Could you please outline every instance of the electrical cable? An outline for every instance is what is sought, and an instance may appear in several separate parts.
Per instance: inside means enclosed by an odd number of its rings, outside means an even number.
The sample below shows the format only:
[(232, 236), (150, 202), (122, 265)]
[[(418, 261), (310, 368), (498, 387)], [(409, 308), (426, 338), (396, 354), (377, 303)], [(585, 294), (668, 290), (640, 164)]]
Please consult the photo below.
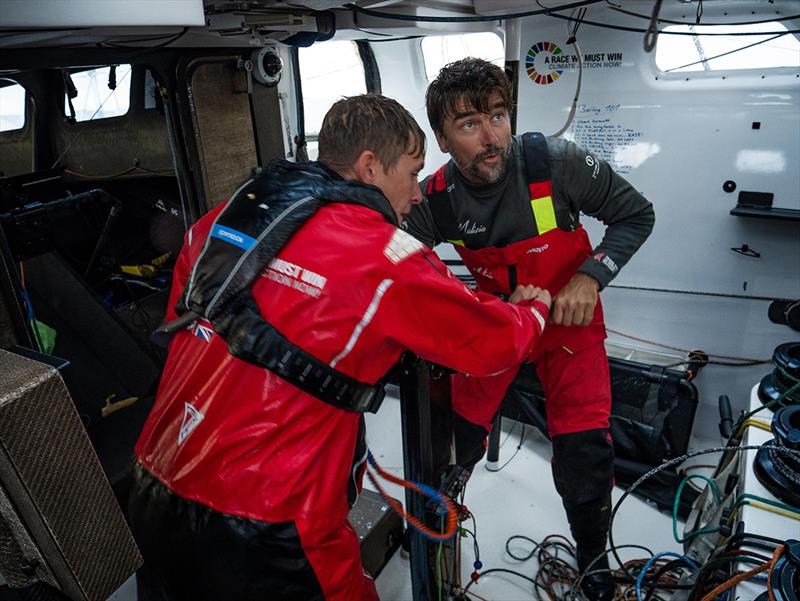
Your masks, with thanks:
[(734, 551), (717, 556), (713, 559), (706, 561), (697, 572), (694, 584), (691, 588), (689, 596), (689, 601), (698, 601), (702, 592), (707, 589), (708, 581), (713, 574), (724, 567), (728, 570), (723, 578), (728, 578), (730, 566), (736, 563), (742, 563), (754, 565), (758, 565), (763, 562), (750, 556)]
[(697, 0), (698, 6), (697, 4), (696, 15), (696, 21), (695, 25), (700, 25), (702, 16), (704, 11), (703, 0)]
[(650, 53), (655, 48), (659, 32), (658, 27), (658, 19), (662, 3), (662, 0), (656, 0), (654, 6), (650, 19), (650, 21), (643, 40), (643, 46), (645, 53)]
[(181, 174), (178, 164), (179, 157), (177, 144), (178, 138), (172, 121), (173, 115), (170, 98), (165, 88), (159, 86), (158, 89), (162, 99), (167, 137), (172, 158), (174, 173), (175, 171), (179, 195), (181, 202), (181, 209), (184, 231), (189, 231), (189, 220), (188, 199), (184, 181), (180, 174)]
[[(617, 552), (613, 539), (613, 528), (614, 520), (623, 502), (645, 481), (663, 471), (694, 457), (714, 453), (741, 452), (749, 450), (758, 450), (761, 445), (747, 445), (745, 446), (735, 446), (713, 447), (691, 452), (669, 460), (650, 470), (637, 479), (622, 495), (613, 508), (609, 520), (609, 545), (615, 558), (628, 578), (634, 579), (633, 575), (626, 569)], [(781, 447), (779, 452), (800, 458), (800, 451)]]
[(778, 300), (778, 301), (793, 302), (789, 299), (778, 299), (774, 297), (770, 297), (751, 295), (744, 295), (724, 293), (678, 289), (672, 289), (642, 286), (635, 286), (616, 284), (609, 284), (606, 288), (651, 292), (659, 292), (684, 295), (697, 296), (706, 296), (714, 298), (726, 298), (742, 300), (755, 300), (772, 302)]
[[(768, 24), (769, 23), (783, 21), (800, 19), (800, 14), (766, 20), (744, 21), (724, 23), (704, 23), (703, 25), (707, 27), (716, 26), (729, 26), (752, 25)], [(611, 10), (624, 14), (647, 20), (651, 20), (651, 15), (638, 13), (624, 9), (620, 6), (613, 5), (608, 3)], [(672, 20), (659, 17), (658, 20), (661, 23), (680, 25), (693, 25), (694, 23)]]
[[(586, 0), (551, 8), (545, 8), (538, 10), (487, 16), (442, 17), (418, 15), (408, 15), (386, 12), (360, 7), (351, 3), (344, 7), (366, 15), (392, 20), (443, 23), (489, 22), (540, 15), (544, 15), (561, 19), (575, 21), (573, 17), (557, 14), (557, 11), (563, 11), (590, 5), (600, 2), (602, 0)], [(714, 36), (719, 35), (770, 35), (774, 32), (699, 33), (685, 32), (661, 31), (657, 34), (670, 35)], [(605, 28), (640, 33), (648, 33), (647, 29), (629, 27), (582, 20), (589, 25)], [(787, 30), (787, 33), (800, 33), (800, 30)], [(657, 4), (661, 4), (661, 0), (657, 0)], [(770, 21), (762, 21), (766, 23)]]
[(84, 179), (97, 180), (112, 180), (139, 171), (153, 175), (166, 176), (175, 176), (174, 171), (158, 171), (149, 169), (142, 167), (137, 163), (130, 167), (111, 174), (91, 174), (85, 173), (68, 168), (64, 168), (64, 173), (70, 175)]
[[(516, 456), (519, 452), (525, 440), (527, 434), (525, 429), (525, 425), (526, 424), (522, 423), (522, 434), (519, 442), (516, 449), (512, 455), (504, 464), (499, 467), (495, 469), (491, 469), (487, 462), (484, 466), (486, 470), (495, 473), (500, 471), (506, 467)], [(506, 438), (506, 440), (511, 433), (510, 430)], [(513, 431), (513, 425), (512, 428)]]
[(761, 563), (747, 556), (738, 554), (737, 552), (732, 552), (715, 558), (706, 562), (697, 573), (695, 581), (688, 598), (694, 601), (698, 601), (703, 592), (708, 590), (709, 584), (709, 580), (715, 579), (720, 580), (728, 578), (733, 565), (737, 563)]
[(659, 583), (664, 576), (675, 569), (684, 567), (684, 563), (681, 559), (677, 559), (665, 563), (658, 568), (651, 578), (651, 581), (645, 594), (644, 601), (651, 601), (657, 588), (673, 588), (673, 586), (669, 584), (665, 584), (659, 585)]
[(149, 38), (134, 39), (125, 41), (129, 43), (136, 43), (154, 41), (166, 40), (165, 42), (152, 46), (127, 46), (129, 45), (105, 41), (96, 43), (100, 47), (106, 47), (120, 49), (151, 50), (160, 49), (168, 46), (182, 37), (189, 31), (190, 27), (183, 27), (179, 33), (166, 36), (157, 36)]
[(446, 530), (440, 534), (403, 509), (402, 505), (387, 494), (371, 470), (367, 469), (367, 474), (370, 480), (387, 503), (413, 528), (426, 538), (435, 542), (449, 540), (456, 534), (458, 523), (458, 513), (452, 500), (443, 493), (425, 484), (406, 480), (396, 477), (379, 466), (371, 452), (367, 450), (367, 462), (379, 475), (388, 481), (433, 499), (437, 501), (447, 514)]
[(725, 550), (729, 550), (738, 545), (740, 546), (744, 545), (752, 547), (759, 548), (772, 552), (776, 546), (782, 545), (784, 541), (770, 537), (753, 533), (748, 533), (743, 531), (733, 534), (726, 543)]
[[(479, 577), (482, 577), (492, 573), (505, 573), (513, 575), (522, 578), (535, 585), (538, 586), (538, 583), (533, 579), (525, 575), (520, 573), (513, 570), (502, 568), (492, 568), (480, 573)], [(464, 595), (468, 592), (472, 585), (478, 582), (477, 578), (468, 583), (467, 585), (463, 590)]]
[[(582, 54), (576, 36), (582, 20), (585, 16), (587, 10), (585, 7), (578, 9), (578, 19), (571, 31), (568, 23), (567, 28), (569, 37), (567, 43), (572, 45), (578, 60), (578, 75), (576, 87), (571, 106), (567, 119), (563, 127), (550, 137), (559, 137), (570, 127), (574, 119), (581, 90), (583, 69), (583, 63)], [(540, 1), (537, 0), (537, 4), (541, 5)]]
[[(523, 562), (531, 559), (536, 552), (540, 547), (539, 543), (532, 539), (524, 535), (513, 535), (506, 540), (505, 547), (506, 553), (513, 559)], [(526, 557), (519, 557), (515, 555), (511, 551), (509, 547), (510, 544), (513, 539), (521, 539), (531, 543), (534, 547)]]
[(421, 35), (411, 35), (407, 36), (395, 37), (391, 36), (391, 34), (385, 34), (377, 32), (368, 31), (358, 27), (358, 31), (371, 35), (390, 36), (383, 39), (373, 39), (365, 38), (363, 39), (371, 44), (376, 43), (392, 42), (419, 39), (426, 37)]
[[(506, 551), (513, 559), (523, 562), (529, 560), (536, 554), (539, 568), (533, 581), (535, 586), (534, 591), (536, 598), (541, 600), (540, 590), (547, 594), (549, 599), (555, 601), (566, 598), (572, 592), (564, 587), (572, 586), (573, 591), (578, 575), (577, 570), (559, 556), (559, 551), (563, 551), (574, 561), (576, 557), (575, 549), (569, 539), (561, 535), (553, 534), (548, 536), (540, 543), (524, 535), (515, 535), (508, 538), (505, 545)], [(516, 555), (510, 548), (511, 543), (516, 539), (525, 540), (533, 545), (533, 549), (524, 557)], [(479, 572), (472, 573), (472, 582), (477, 581), (481, 576), (491, 571)], [(562, 591), (556, 591), (554, 585), (561, 585)], [(510, 572), (525, 577), (517, 572), (511, 571)], [(630, 545), (639, 548), (646, 548), (635, 545)]]
[[(575, 593), (579, 590), (584, 578), (590, 574), (604, 571), (606, 570), (592, 570), (593, 566), (600, 561), (610, 553), (612, 553), (612, 549), (610, 548), (605, 550), (591, 561), (587, 566), (583, 573), (580, 574), (573, 586), (571, 599), (575, 599)], [(621, 568), (624, 565), (618, 558), (616, 551), (620, 549), (629, 548), (634, 548), (643, 550), (649, 554), (651, 558), (655, 557), (654, 552), (645, 546), (633, 544), (625, 544), (617, 546), (613, 550), (614, 554)], [(630, 580), (635, 581), (631, 575)]]
[(488, 16), (439, 17), (435, 16), (409, 15), (391, 13), (360, 7), (352, 3), (346, 4), (345, 7), (357, 12), (371, 16), (393, 20), (442, 23), (492, 22), (551, 13), (555, 10), (568, 10), (598, 3), (604, 0), (582, 0), (558, 7)]
[(752, 418), (748, 418), (743, 421), (741, 426), (738, 430), (735, 437), (740, 439), (746, 428), (750, 427), (754, 427), (768, 432), (772, 432), (770, 425), (759, 420)]
[(678, 514), (682, 493), (687, 483), (692, 479), (701, 479), (708, 483), (714, 495), (718, 506), (721, 502), (721, 496), (715, 481), (703, 475), (695, 474), (687, 476), (682, 480), (677, 489), (674, 500), (672, 514), (673, 538), (678, 543), (683, 543), (699, 535), (719, 532), (719, 528), (701, 528), (686, 534), (681, 538), (678, 533)]
[[(800, 391), (800, 379), (795, 378), (789, 374), (781, 367), (777, 367), (775, 371), (782, 373), (784, 377), (795, 381), (795, 384), (783, 392), (776, 398), (742, 415), (739, 421), (743, 423), (757, 413), (765, 409), (780, 404), (785, 398), (793, 398), (793, 394), (797, 391)], [(738, 430), (738, 423), (735, 429)]]
[[(694, 351), (658, 342), (624, 333), (607, 327), (606, 331), (622, 337), (641, 342), (655, 346), (688, 354)], [(746, 363), (759, 364), (771, 363), (773, 359), (757, 359), (724, 355), (711, 353), (704, 353), (709, 357), (713, 357)], [(693, 358), (692, 362), (698, 362), (698, 358)]]
[(746, 580), (759, 573), (773, 568), (784, 548), (783, 544), (775, 550), (772, 557), (769, 561), (765, 562), (746, 572), (737, 575), (724, 582), (712, 590), (703, 597), (701, 601), (713, 601), (716, 596), (730, 588), (741, 581)]
[(662, 552), (656, 554), (647, 561), (638, 575), (636, 579), (636, 595), (637, 601), (642, 601), (641, 592), (641, 586), (646, 573), (656, 560), (662, 557), (674, 557), (683, 561), (695, 570), (699, 569), (699, 566), (693, 561), (687, 557), (673, 552)]
[[(658, 35), (676, 35), (700, 37), (705, 36), (766, 36), (773, 35), (775, 31), (763, 32), (732, 32), (728, 33), (714, 32), (691, 32), (667, 31), (661, 30)], [(585, 20), (581, 21), (587, 25), (601, 28), (638, 33), (647, 33), (648, 30), (639, 28), (616, 25), (592, 21)], [(564, 20), (574, 20), (573, 18), (565, 15), (561, 15), (554, 12), (548, 12), (547, 16)], [(798, 34), (800, 30), (787, 30), (785, 33)], [(563, 10), (570, 7), (565, 6), (553, 10)]]
[[(436, 558), (436, 568), (435, 572), (438, 597), (439, 601), (443, 600), (442, 599), (441, 556), (442, 558), (443, 545), (444, 541), (439, 541), (437, 545)], [(440, 516), (440, 531), (444, 532), (444, 516)]]
[(763, 503), (756, 501), (751, 501), (743, 500), (739, 506), (749, 505), (787, 518), (800, 521), (800, 510), (793, 509), (789, 511), (774, 507), (774, 505), (767, 503)]

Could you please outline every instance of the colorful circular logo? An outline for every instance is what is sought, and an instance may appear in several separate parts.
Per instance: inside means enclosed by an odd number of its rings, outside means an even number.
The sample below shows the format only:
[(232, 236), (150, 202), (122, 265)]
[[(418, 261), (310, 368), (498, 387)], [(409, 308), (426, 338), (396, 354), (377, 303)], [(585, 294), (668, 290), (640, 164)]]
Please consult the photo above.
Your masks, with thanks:
[[(534, 83), (542, 85), (547, 85), (552, 83), (560, 77), (565, 69), (553, 68), (546, 72), (540, 72), (544, 70), (544, 61), (549, 62), (552, 57), (556, 57), (562, 54), (561, 50), (558, 46), (551, 42), (540, 42), (535, 44), (528, 50), (525, 61), (526, 70), (530, 78)], [(537, 56), (539, 56), (540, 66), (540, 71), (536, 69)]]

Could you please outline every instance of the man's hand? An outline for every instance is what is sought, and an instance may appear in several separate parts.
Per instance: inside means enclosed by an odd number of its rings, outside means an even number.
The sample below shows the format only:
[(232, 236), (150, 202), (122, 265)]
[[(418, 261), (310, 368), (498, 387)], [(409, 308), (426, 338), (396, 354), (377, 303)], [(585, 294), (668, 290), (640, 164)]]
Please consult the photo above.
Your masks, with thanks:
[(551, 305), (552, 299), (548, 290), (531, 285), (518, 285), (510, 297), (508, 302), (515, 304), (517, 304), (522, 301), (531, 300), (536, 300), (546, 305), (549, 309)]
[(556, 296), (553, 303), (554, 307), (551, 316), (553, 323), (568, 326), (585, 326), (591, 323), (598, 298), (599, 284), (595, 279), (585, 273), (576, 273), (567, 284)]

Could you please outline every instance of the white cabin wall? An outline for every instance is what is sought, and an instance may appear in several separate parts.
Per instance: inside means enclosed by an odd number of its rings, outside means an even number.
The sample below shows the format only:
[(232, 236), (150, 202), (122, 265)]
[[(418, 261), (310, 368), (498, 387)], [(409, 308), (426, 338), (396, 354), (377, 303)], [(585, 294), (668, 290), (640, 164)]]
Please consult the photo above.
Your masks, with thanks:
[[(665, 76), (656, 69), (654, 55), (643, 53), (642, 34), (602, 29), (583, 24), (577, 34), (582, 54), (623, 53), (618, 65), (585, 66), (578, 112), (567, 134), (606, 159), (655, 205), (657, 222), (652, 236), (612, 284), (654, 289), (684, 290), (736, 296), (800, 298), (800, 224), (730, 216), (740, 190), (773, 192), (774, 206), (800, 210), (800, 80), (796, 69), (765, 73), (688, 74)], [(775, 345), (798, 338), (797, 333), (767, 321), (767, 301), (609, 287), (602, 294), (609, 329), (677, 347), (740, 357), (770, 358)], [(521, 19), (518, 131), (557, 132), (566, 121), (579, 72), (571, 69), (550, 85), (536, 85), (525, 71), (525, 56), (533, 44), (550, 40), (570, 55), (565, 21), (547, 17)], [(449, 158), (437, 148), (424, 111), (425, 76), (418, 39), (372, 44), (381, 73), (384, 94), (396, 98), (413, 113), (429, 137), (425, 173), (430, 173)], [(694, 433), (704, 438), (717, 437), (717, 397), (728, 393), (736, 410), (746, 407), (750, 390), (772, 366), (737, 368), (708, 365), (696, 380), (701, 399)], [(704, 22), (763, 19), (774, 16), (776, 5), (711, 1), (705, 5)], [(629, 18), (599, 5), (590, 7), (585, 18), (643, 28), (647, 21)], [(741, 157), (749, 151), (762, 151), (778, 160), (750, 168)], [(684, 21), (685, 4), (664, 2), (661, 16)], [(582, 219), (595, 245), (600, 241), (604, 227), (589, 217)], [(746, 244), (762, 254), (759, 259), (743, 256), (729, 249)], [(631, 346), (652, 348), (610, 333), (610, 340)], [(730, 179), (738, 184), (735, 193), (724, 193), (721, 184)], [(641, 12), (651, 3), (630, 3), (624, 7)], [(455, 256), (442, 245), (436, 250), (445, 257)], [(800, 29), (800, 23), (786, 22), (788, 29)], [(753, 120), (761, 122), (761, 129), (752, 129)]]
[[(796, 69), (785, 69), (782, 73), (722, 74), (690, 73), (664, 77), (655, 66), (654, 54), (644, 54), (641, 34), (600, 29), (583, 24), (577, 37), (582, 54), (623, 53), (618, 67), (599, 60), (600, 67), (585, 68), (577, 114), (567, 136), (610, 162), (655, 205), (657, 221), (652, 236), (612, 284), (648, 288), (697, 291), (737, 296), (800, 298), (800, 223), (730, 216), (740, 190), (774, 193), (775, 207), (800, 209), (800, 80)], [(768, 358), (777, 344), (798, 338), (797, 333), (767, 321), (767, 301), (609, 288), (602, 293), (608, 328), (673, 346), (733, 356)], [(578, 75), (577, 69), (566, 69), (558, 80), (544, 86), (534, 83), (525, 70), (525, 55), (536, 42), (551, 41), (570, 54), (564, 20), (540, 19), (523, 20), (519, 96), (518, 131), (556, 132), (566, 122)], [(694, 433), (706, 437), (716, 436), (717, 396), (728, 393), (738, 410), (745, 408), (751, 387), (772, 367), (733, 368), (710, 365), (695, 380), (702, 396)], [(765, 18), (750, 11), (752, 5), (707, 3), (703, 21), (713, 22), (724, 8), (737, 20)], [(643, 23), (602, 8), (590, 7), (586, 19), (643, 27)], [(766, 154), (775, 160), (749, 168), (742, 157), (755, 150)], [(595, 245), (602, 238), (603, 226), (589, 218), (582, 219)], [(761, 258), (746, 257), (729, 250), (744, 244), (761, 253)], [(732, 194), (723, 191), (722, 183), (732, 179), (738, 186)], [(610, 334), (610, 339), (636, 346), (642, 345)], [(663, 13), (667, 18), (680, 19), (681, 15)], [(798, 28), (798, 23), (786, 22), (788, 29)], [(761, 122), (761, 129), (752, 129), (753, 121)], [(625, 5), (636, 11), (636, 2)]]

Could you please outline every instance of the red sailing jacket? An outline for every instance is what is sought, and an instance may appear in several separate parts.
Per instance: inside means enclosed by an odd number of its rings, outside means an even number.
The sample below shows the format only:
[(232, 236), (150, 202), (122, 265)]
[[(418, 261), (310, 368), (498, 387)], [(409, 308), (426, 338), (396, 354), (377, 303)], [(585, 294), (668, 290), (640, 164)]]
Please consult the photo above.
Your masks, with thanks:
[[(289, 340), (339, 370), (363, 382), (376, 383), (407, 348), (427, 359), (479, 377), (508, 369), (531, 357), (548, 312), (540, 302), (512, 306), (484, 293), (473, 293), (453, 276), (432, 251), (367, 207), (331, 203), (317, 212), (285, 246), (252, 287), (253, 295), (263, 315)], [(209, 323), (200, 322), (172, 339), (156, 402), (135, 449), (139, 462), (173, 492), (224, 513), (272, 522), (318, 517), (322, 511), (331, 521), (346, 520), (348, 489), (360, 415), (333, 407), (305, 393), (265, 369), (232, 357)], [(167, 320), (175, 318), (174, 307), (219, 208), (192, 226), (176, 266)]]

